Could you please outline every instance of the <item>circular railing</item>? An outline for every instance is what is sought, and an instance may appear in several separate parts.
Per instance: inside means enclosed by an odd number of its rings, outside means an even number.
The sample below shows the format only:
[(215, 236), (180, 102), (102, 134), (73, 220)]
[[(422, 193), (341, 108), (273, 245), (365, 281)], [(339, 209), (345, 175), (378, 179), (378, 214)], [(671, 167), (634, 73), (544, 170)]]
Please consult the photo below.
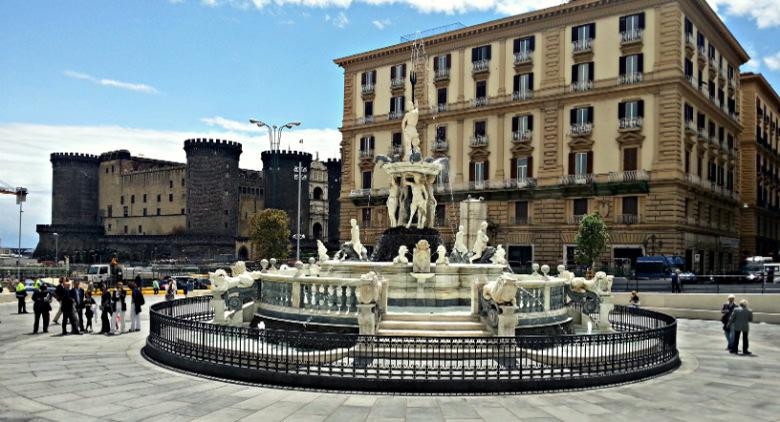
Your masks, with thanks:
[(467, 338), (461, 337), (392, 337), (268, 330), (210, 324), (213, 314), (210, 295), (154, 304), (150, 310), (150, 332), (143, 352), (148, 358), (167, 366), (198, 374), (251, 383), (343, 390), (404, 392), (470, 393), (544, 391), (575, 389), (630, 382), (667, 372), (678, 367), (680, 362), (676, 345), (676, 321), (673, 317), (653, 311), (616, 306), (609, 318), (615, 332), (599, 334)]

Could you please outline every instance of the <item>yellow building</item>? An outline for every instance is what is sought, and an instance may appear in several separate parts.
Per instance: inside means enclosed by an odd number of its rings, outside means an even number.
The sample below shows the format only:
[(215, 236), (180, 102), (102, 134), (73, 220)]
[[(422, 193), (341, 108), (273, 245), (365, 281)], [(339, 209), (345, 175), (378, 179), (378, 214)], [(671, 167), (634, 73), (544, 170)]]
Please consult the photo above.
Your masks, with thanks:
[[(739, 66), (748, 60), (747, 54), (704, 0), (579, 1), (423, 38), (425, 61), (411, 63), (411, 41), (334, 60), (344, 71), (344, 111), (342, 127), (342, 238), (350, 219), (355, 217), (364, 229), (364, 244), (371, 246), (388, 223), (385, 206), (387, 175), (373, 167), (376, 154), (392, 154), (400, 148), (400, 119), (413, 95), (421, 109), (420, 130), (424, 155), (449, 156), (449, 169), (439, 180), (437, 226), (449, 240), (456, 225), (458, 201), (470, 196), (486, 198), (492, 243), (506, 246), (511, 262), (573, 263), (574, 237), (580, 216), (597, 211), (609, 221), (613, 245), (602, 261), (615, 263), (641, 255), (679, 255), (686, 258), (686, 266), (699, 273), (732, 269), (739, 264), (739, 236), (734, 222), (739, 208), (737, 159)], [(419, 83), (412, 94), (409, 75), (414, 69)]]

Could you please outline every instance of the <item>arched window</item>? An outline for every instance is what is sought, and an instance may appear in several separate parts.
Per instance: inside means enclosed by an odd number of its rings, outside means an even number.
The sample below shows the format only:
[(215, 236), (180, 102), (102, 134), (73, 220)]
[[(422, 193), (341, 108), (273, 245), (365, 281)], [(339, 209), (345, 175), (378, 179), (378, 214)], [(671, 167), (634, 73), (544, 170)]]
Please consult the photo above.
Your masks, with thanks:
[(322, 200), (324, 195), (323, 189), (320, 187), (316, 187), (313, 192), (313, 199), (316, 200)]
[(248, 250), (246, 246), (241, 246), (238, 251), (238, 260), (245, 261), (249, 259), (249, 254)]
[(322, 238), (323, 233), (323, 229), (322, 225), (318, 222), (317, 222), (313, 224), (312, 229), (313, 235), (315, 240), (321, 240)]

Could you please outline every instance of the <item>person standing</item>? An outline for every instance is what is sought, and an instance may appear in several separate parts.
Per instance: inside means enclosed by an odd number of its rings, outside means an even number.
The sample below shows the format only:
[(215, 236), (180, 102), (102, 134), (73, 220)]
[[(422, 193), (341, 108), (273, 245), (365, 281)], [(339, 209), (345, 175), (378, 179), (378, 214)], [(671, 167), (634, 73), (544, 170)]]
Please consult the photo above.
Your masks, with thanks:
[(753, 315), (752, 310), (748, 309), (748, 301), (744, 299), (740, 301), (739, 307), (736, 307), (730, 316), (729, 323), (733, 331), (733, 341), (730, 353), (737, 354), (739, 349), (740, 335), (742, 336), (743, 345), (742, 347), (743, 355), (749, 355), (753, 354), (749, 350), (749, 344), (748, 340), (749, 326), (753, 319)]
[(84, 308), (85, 312), (84, 315), (86, 319), (86, 330), (82, 330), (91, 333), (93, 332), (93, 321), (95, 300), (93, 299), (91, 291), (87, 291), (85, 295), (84, 302)]
[(26, 310), (26, 301), (27, 293), (26, 288), (24, 282), (20, 279), (15, 288), (15, 293), (18, 303), (18, 314), (24, 314), (28, 313)]
[(732, 328), (729, 324), (730, 318), (734, 310), (737, 306), (735, 302), (735, 296), (732, 294), (727, 297), (727, 302), (722, 305), (721, 314), (721, 320), (723, 327), (724, 333), (727, 340), (727, 350), (732, 350), (732, 346), (734, 335)]
[(175, 299), (176, 288), (175, 284), (173, 280), (169, 280), (167, 284), (165, 298), (166, 301), (171, 301)]
[(140, 331), (140, 314), (143, 306), (145, 302), (141, 288), (133, 283), (131, 283), (131, 307), (130, 311), (131, 319), (131, 325), (130, 332), (136, 332)]
[(153, 281), (152, 285), (153, 287), (154, 295), (157, 295), (159, 292), (160, 288), (159, 281), (155, 278)]
[(640, 304), (640, 300), (638, 295), (636, 291), (632, 291), (631, 294), (629, 301), (629, 306), (633, 308), (639, 308)]
[(50, 320), (50, 316), (52, 295), (48, 291), (47, 287), (44, 283), (39, 289), (34, 292), (32, 297), (33, 303), (34, 317), (35, 315), (33, 334), (37, 334), (39, 329), (39, 323), (42, 317), (43, 321), (43, 332), (47, 334)]
[(74, 300), (74, 320), (78, 320), (79, 331), (82, 332), (84, 331), (84, 306), (85, 308), (84, 300), (85, 294), (84, 289), (80, 287), (80, 283), (78, 280), (74, 280), (73, 284), (73, 288), (71, 290), (71, 295)]
[(59, 324), (59, 319), (62, 314), (62, 298), (64, 294), (64, 286), (65, 278), (60, 276), (57, 287), (55, 288), (55, 292), (54, 296), (59, 304), (58, 311), (55, 315), (53, 319), (53, 324)]
[(67, 335), (67, 327), (69, 321), (71, 324), (71, 334), (80, 334), (76, 323), (74, 305), (74, 297), (70, 289), (69, 282), (65, 281), (63, 285), (64, 291), (63, 297), (61, 302), (62, 318), (62, 334), (63, 336)]
[(125, 301), (126, 293), (123, 283), (121, 281), (117, 283), (116, 288), (111, 297), (113, 303), (114, 313), (114, 335), (122, 334), (125, 330), (125, 314), (127, 306)]
[(101, 333), (107, 335), (111, 335), (111, 325), (113, 318), (113, 308), (111, 294), (108, 290), (105, 283), (100, 283), (99, 287), (102, 293), (101, 300)]
[(671, 274), (671, 281), (672, 293), (681, 293), (680, 282), (680, 270), (678, 269), (674, 269)]

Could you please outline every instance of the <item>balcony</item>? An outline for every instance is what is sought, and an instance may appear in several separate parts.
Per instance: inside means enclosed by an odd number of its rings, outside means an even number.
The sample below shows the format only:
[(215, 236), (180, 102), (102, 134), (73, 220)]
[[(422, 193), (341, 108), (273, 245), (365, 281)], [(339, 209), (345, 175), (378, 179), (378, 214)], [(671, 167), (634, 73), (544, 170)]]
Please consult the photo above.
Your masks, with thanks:
[(567, 223), (570, 225), (579, 225), (582, 220), (587, 216), (583, 214), (584, 215), (572, 215), (568, 216)]
[(436, 139), (433, 143), (432, 147), (431, 148), (433, 152), (446, 152), (448, 149), (448, 141), (445, 139)]
[(643, 125), (643, 117), (625, 117), (619, 120), (619, 130), (623, 131), (627, 131), (640, 130)]
[(533, 51), (521, 51), (514, 53), (514, 65), (519, 66), (527, 64), (531, 64), (533, 59)]
[(487, 186), (487, 182), (483, 180), (481, 181), (472, 181), (468, 183), (468, 187), (467, 190), (484, 190)]
[(435, 71), (434, 78), (434, 82), (446, 81), (450, 79), (450, 69), (448, 68), (440, 68)]
[(698, 61), (703, 65), (707, 60), (707, 54), (706, 49), (704, 45), (701, 45), (697, 47), (698, 54), (697, 55)]
[(509, 179), (508, 187), (513, 188), (524, 189), (536, 187), (537, 183), (536, 178), (523, 177), (521, 178), (513, 179)]
[(576, 92), (582, 92), (590, 90), (593, 88), (593, 81), (588, 80), (590, 81), (579, 81), (571, 83), (570, 88), (571, 86), (571, 91)]
[(737, 83), (735, 78), (732, 78), (728, 80), (728, 89), (730, 94), (732, 94), (735, 92)]
[(531, 140), (532, 136), (532, 132), (528, 130), (518, 130), (512, 132), (512, 141), (515, 142), (526, 142)]
[(372, 115), (368, 116), (357, 117), (357, 124), (369, 124), (374, 122), (374, 116)]
[(615, 172), (609, 172), (608, 177), (609, 182), (614, 183), (630, 182), (645, 181), (649, 181), (649, 174), (644, 170), (629, 170), (631, 171)]
[(685, 125), (685, 129), (687, 133), (691, 135), (696, 135), (698, 132), (698, 128), (697, 130), (696, 123), (692, 120), (686, 120)]
[(579, 124), (575, 124), (570, 126), (570, 135), (575, 137), (580, 136), (586, 136), (591, 134), (593, 129), (593, 123), (581, 123)]
[(360, 150), (359, 152), (359, 156), (361, 160), (366, 159), (373, 159), (374, 155), (374, 150), (372, 149), (368, 149), (370, 150)]
[(513, 216), (509, 216), (509, 220), (508, 224), (511, 225), (528, 225), (530, 224), (530, 220), (528, 216), (519, 216), (511, 215)]
[(400, 145), (391, 145), (391, 146), (388, 151), (389, 151), (388, 155), (392, 157), (401, 156), (403, 155), (403, 147)]
[(713, 57), (709, 57), (708, 64), (709, 73), (711, 78), (716, 76), (716, 75), (718, 71), (718, 61)]
[(624, 85), (625, 84), (635, 84), (641, 82), (643, 78), (643, 74), (640, 72), (635, 72), (633, 73), (623, 74), (618, 76), (618, 84)]
[(476, 135), (471, 138), (470, 145), (473, 147), (478, 147), (487, 146), (488, 144), (488, 139), (487, 135)]
[(586, 39), (578, 40), (573, 42), (573, 50), (574, 54), (578, 54), (583, 53), (592, 52), (593, 46), (593, 40), (591, 37)]
[(686, 33), (685, 36), (685, 45), (686, 53), (690, 54), (691, 56), (695, 50), (696, 52), (696, 40), (693, 34), (694, 33)]
[(620, 37), (621, 45), (625, 45), (637, 43), (642, 41), (643, 34), (643, 30), (639, 29), (634, 29), (632, 30), (624, 31), (620, 33)]
[(521, 89), (523, 90), (513, 92), (512, 97), (513, 101), (519, 101), (531, 99), (533, 96), (533, 90), (529, 89)]
[(442, 112), (446, 112), (448, 109), (448, 105), (445, 103), (440, 103), (442, 104), (437, 104), (436, 108), (437, 112), (441, 113)]
[(349, 196), (355, 198), (353, 197), (379, 196), (383, 196), (388, 194), (388, 189), (375, 189), (365, 188), (363, 189), (355, 189), (351, 190)]
[(710, 94), (709, 97), (710, 101), (714, 104), (719, 108), (721, 107), (721, 103), (719, 98), (718, 98), (716, 94)]
[(388, 114), (388, 120), (398, 120), (403, 118), (404, 112), (402, 111), (393, 111)]
[(698, 130), (698, 138), (703, 141), (707, 141), (709, 139), (709, 135), (706, 129), (707, 128), (701, 127)]
[(559, 185), (578, 185), (593, 184), (593, 174), (581, 174), (579, 175), (569, 175), (561, 176), (559, 180)]
[(721, 147), (720, 146), (720, 144), (719, 140), (715, 134), (711, 134), (709, 138), (709, 143), (712, 147), (717, 148)]
[(405, 87), (405, 79), (402, 77), (398, 78), (395, 78), (391, 80), (391, 89), (400, 89)]
[(630, 225), (639, 223), (639, 216), (636, 214), (617, 214), (615, 220), (616, 224)]
[(484, 96), (485, 97), (478, 97), (473, 100), (473, 107), (483, 107), (487, 105), (488, 103), (488, 97)]
[(374, 94), (375, 90), (375, 85), (373, 84), (366, 84), (361, 86), (361, 91), (362, 95), (366, 96)]
[(722, 84), (726, 81), (728, 77), (727, 73), (727, 69), (726, 67), (722, 67), (719, 72), (718, 74), (718, 78), (722, 86)]
[(694, 89), (698, 89), (697, 80), (693, 75), (687, 75), (686, 73), (685, 78), (694, 88)]
[(490, 61), (485, 59), (482, 60), (472, 61), (472, 73), (476, 74), (477, 73), (489, 72), (489, 67)]
[(686, 182), (687, 182), (694, 185), (700, 185), (701, 180), (700, 180), (699, 176), (692, 174), (686, 174), (685, 177)]

